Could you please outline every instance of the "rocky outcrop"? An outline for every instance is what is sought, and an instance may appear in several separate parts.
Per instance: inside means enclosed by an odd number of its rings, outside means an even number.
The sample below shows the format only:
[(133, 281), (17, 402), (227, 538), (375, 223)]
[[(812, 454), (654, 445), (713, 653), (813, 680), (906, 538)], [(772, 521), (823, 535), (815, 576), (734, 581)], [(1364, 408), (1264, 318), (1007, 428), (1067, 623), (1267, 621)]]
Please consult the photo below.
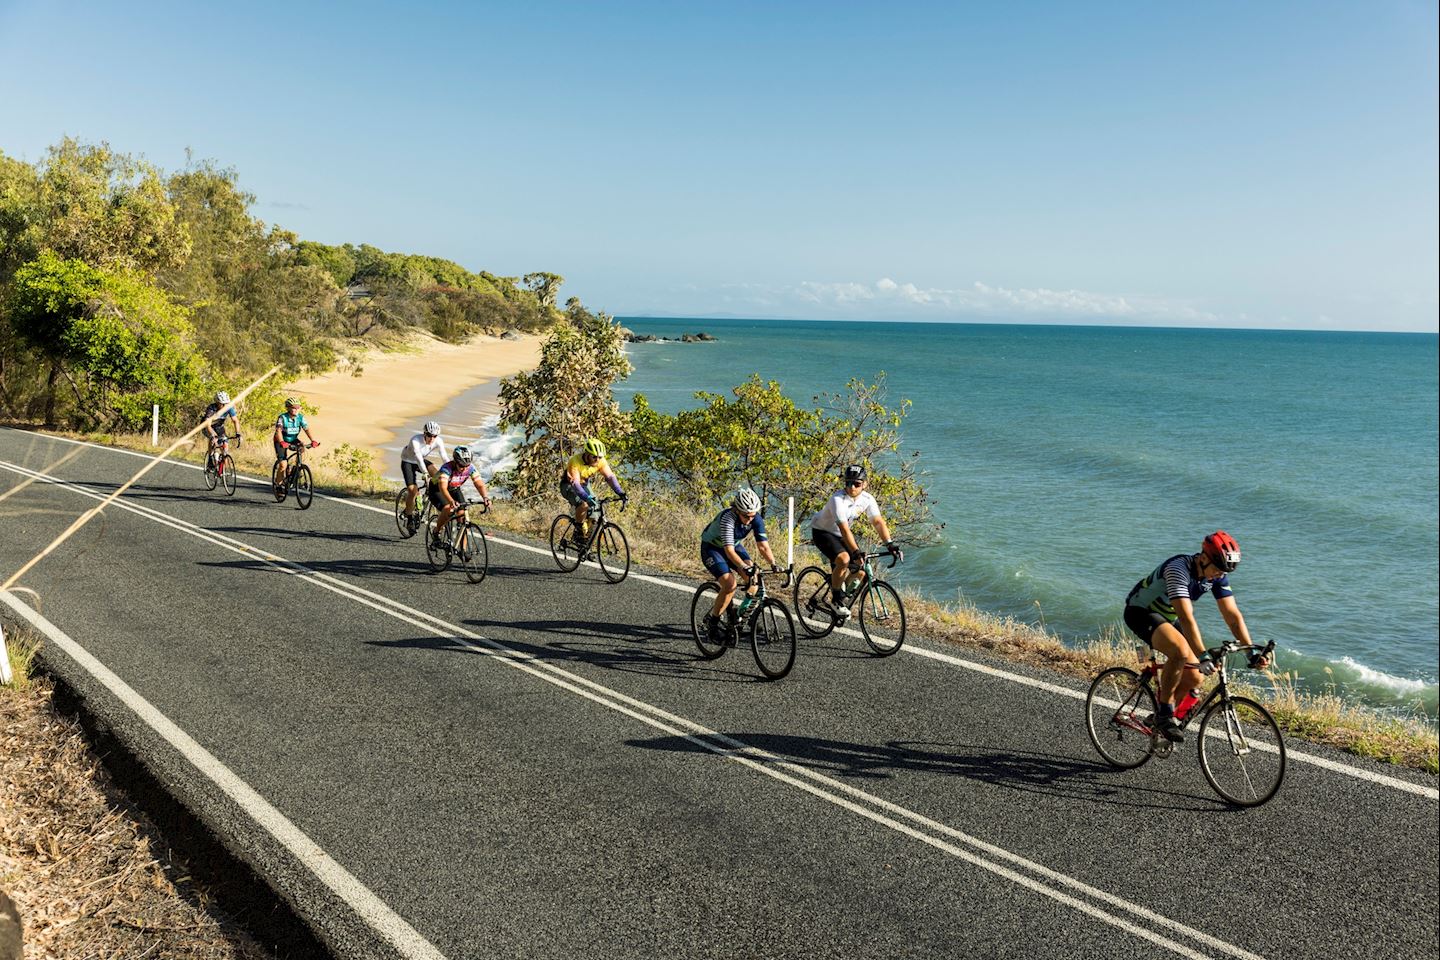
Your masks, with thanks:
[(650, 334), (637, 335), (625, 328), (621, 328), (622, 337), (626, 342), (639, 343), (672, 342), (694, 343), (699, 342), (715, 342), (718, 338), (706, 332), (688, 333), (683, 334), (679, 337), (663, 337)]

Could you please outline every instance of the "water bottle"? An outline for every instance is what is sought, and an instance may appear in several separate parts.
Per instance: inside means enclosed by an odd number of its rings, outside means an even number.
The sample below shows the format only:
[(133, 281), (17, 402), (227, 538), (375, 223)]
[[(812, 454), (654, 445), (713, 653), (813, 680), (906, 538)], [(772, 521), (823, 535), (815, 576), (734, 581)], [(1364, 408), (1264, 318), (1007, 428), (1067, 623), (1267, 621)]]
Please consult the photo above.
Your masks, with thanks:
[(1177, 720), (1184, 719), (1199, 700), (1199, 687), (1188, 692), (1179, 702), (1175, 707), (1174, 714)]
[(740, 601), (738, 607), (737, 612), (738, 616), (743, 618), (753, 604), (755, 598), (747, 593)]

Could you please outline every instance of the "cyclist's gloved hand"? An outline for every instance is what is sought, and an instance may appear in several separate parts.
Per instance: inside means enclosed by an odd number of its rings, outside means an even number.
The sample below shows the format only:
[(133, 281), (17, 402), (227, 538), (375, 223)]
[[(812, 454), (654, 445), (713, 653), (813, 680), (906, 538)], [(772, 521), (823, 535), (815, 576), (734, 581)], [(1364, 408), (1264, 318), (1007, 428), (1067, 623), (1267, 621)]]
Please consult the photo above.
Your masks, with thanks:
[(1207, 655), (1200, 658), (1197, 665), (1199, 670), (1202, 675), (1208, 677), (1216, 670), (1216, 663)]
[(903, 551), (892, 540), (884, 545), (887, 551), (889, 551), (895, 558), (896, 563), (900, 563), (903, 562)]
[(1269, 665), (1269, 657), (1261, 650), (1251, 649), (1247, 651), (1248, 661), (1248, 665), (1250, 669), (1261, 669)]
[(318, 441), (312, 441), (309, 445), (311, 448), (318, 447), (321, 443)]
[(597, 510), (599, 505), (598, 501), (595, 497), (591, 496), (586, 499), (587, 507), (591, 510)]
[(628, 494), (624, 492), (620, 492), (618, 495), (618, 499), (620, 500), (622, 504), (628, 503)]
[(747, 579), (753, 579), (759, 570), (758, 564), (753, 564), (747, 568), (745, 572)]

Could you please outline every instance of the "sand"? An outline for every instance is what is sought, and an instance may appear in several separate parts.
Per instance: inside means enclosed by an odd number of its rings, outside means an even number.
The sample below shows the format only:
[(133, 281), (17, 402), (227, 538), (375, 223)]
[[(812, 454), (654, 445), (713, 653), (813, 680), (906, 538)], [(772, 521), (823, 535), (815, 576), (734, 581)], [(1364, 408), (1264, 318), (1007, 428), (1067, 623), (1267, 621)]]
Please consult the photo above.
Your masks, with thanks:
[[(542, 338), (528, 334), (513, 340), (480, 335), (459, 346), (427, 337), (416, 339), (417, 352), (371, 352), (360, 361), (361, 375), (354, 376), (349, 367), (293, 383), (290, 391), (318, 408), (311, 420), (314, 436), (331, 450), (344, 443), (371, 450), (384, 459), (390, 458), (384, 448), (398, 430), (420, 422), (445, 407), (450, 400), (483, 383), (491, 383), (498, 392), (499, 379), (538, 366)], [(499, 413), (493, 391), (480, 404), (486, 414)]]

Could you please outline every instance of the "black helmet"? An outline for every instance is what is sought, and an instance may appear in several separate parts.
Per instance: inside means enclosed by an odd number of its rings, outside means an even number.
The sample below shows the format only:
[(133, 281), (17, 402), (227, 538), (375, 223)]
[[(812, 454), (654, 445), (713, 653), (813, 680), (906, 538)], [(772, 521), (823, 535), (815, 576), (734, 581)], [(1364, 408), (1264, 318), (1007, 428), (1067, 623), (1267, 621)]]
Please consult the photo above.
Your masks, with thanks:
[(866, 471), (863, 465), (859, 464), (851, 464), (844, 469), (843, 478), (847, 485), (856, 481), (864, 481), (866, 478)]
[(452, 452), (452, 458), (455, 463), (462, 466), (466, 466), (472, 464), (472, 453), (468, 446), (461, 445), (455, 447)]

